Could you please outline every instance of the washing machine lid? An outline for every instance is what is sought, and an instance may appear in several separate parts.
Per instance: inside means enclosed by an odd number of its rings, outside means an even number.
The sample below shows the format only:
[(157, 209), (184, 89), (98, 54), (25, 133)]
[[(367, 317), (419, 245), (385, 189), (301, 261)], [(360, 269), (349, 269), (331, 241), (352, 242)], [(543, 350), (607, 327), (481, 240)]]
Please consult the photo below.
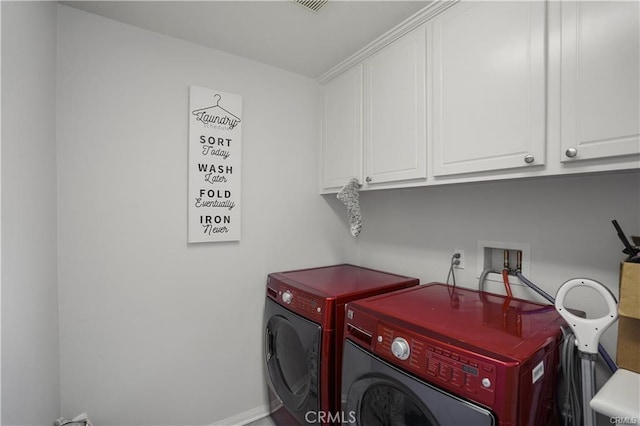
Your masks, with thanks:
[(558, 334), (558, 329), (564, 322), (552, 305), (543, 305), (515, 298), (508, 300), (503, 296), (490, 293), (452, 287), (439, 283), (432, 283), (389, 294), (349, 303), (349, 309), (367, 312), (392, 325), (408, 328), (426, 335), (435, 333), (457, 342), (517, 360), (526, 360), (542, 346), (546, 344)]
[(417, 285), (419, 279), (347, 264), (274, 273), (269, 275), (269, 280), (277, 280), (287, 285), (303, 290), (320, 297), (328, 299), (335, 299), (336, 303), (345, 303), (355, 299), (369, 296)]

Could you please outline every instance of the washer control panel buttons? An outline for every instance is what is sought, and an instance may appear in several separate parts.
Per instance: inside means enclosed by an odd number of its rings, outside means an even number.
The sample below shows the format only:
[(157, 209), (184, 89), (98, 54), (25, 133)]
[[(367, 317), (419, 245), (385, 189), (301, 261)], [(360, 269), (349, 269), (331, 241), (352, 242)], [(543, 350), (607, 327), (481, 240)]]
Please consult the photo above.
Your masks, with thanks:
[(391, 346), (391, 350), (394, 356), (401, 360), (405, 360), (409, 358), (410, 352), (410, 348), (408, 343), (405, 339), (400, 337), (396, 337), (393, 341)]
[(282, 301), (287, 304), (291, 304), (291, 303), (293, 299), (293, 294), (288, 290), (283, 293), (282, 294)]

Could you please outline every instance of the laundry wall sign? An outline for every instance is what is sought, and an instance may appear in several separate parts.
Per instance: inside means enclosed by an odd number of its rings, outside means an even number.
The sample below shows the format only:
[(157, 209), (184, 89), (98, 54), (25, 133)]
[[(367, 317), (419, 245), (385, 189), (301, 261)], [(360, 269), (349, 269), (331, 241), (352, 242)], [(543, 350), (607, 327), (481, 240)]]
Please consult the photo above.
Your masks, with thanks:
[(239, 241), (241, 234), (241, 177), (242, 101), (241, 96), (191, 85), (189, 103), (188, 226), (188, 243), (228, 241)]

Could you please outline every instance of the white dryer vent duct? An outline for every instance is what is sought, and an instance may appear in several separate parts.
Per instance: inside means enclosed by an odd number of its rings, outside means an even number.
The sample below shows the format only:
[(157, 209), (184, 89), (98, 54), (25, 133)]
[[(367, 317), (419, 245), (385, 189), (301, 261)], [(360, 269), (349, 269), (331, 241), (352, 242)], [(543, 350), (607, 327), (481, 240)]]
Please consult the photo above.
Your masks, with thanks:
[(325, 6), (328, 0), (293, 0), (294, 2), (315, 13), (319, 12), (321, 8)]

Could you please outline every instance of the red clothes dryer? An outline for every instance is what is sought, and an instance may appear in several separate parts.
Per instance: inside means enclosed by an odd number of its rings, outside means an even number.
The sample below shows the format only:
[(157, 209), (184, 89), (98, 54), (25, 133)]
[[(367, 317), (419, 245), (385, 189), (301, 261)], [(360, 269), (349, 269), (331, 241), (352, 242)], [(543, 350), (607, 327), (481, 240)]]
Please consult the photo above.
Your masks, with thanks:
[(339, 265), (269, 274), (267, 284), (264, 320), (265, 330), (265, 366), (268, 373), (269, 395), (273, 418), (280, 425), (299, 424), (330, 424), (339, 423), (340, 386), (345, 304), (355, 300), (418, 285), (418, 279), (345, 264)]
[(561, 327), (565, 324), (553, 306), (547, 306), (488, 293), (449, 287), (443, 284), (433, 283), (393, 293), (352, 302), (347, 305), (341, 400), (346, 424), (357, 424), (366, 426), (425, 425), (497, 425), (540, 426), (556, 424), (555, 395), (560, 342), (562, 337)]

